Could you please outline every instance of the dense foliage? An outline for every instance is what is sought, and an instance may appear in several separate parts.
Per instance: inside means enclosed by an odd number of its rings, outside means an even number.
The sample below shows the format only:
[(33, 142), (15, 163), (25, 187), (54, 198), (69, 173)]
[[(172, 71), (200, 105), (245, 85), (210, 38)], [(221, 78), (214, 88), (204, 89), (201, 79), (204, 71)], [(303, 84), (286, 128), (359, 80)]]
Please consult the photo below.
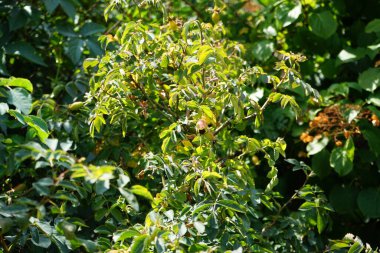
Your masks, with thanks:
[(379, 227), (379, 208), (380, 129), (379, 71), (380, 31), (379, 2), (374, 0), (352, 1), (303, 0), (299, 1), (247, 0), (120, 1), (28, 0), (24, 1), (0, 1), (0, 75), (0, 198), (0, 252), (331, 252), (374, 252), (379, 245), (376, 232)]

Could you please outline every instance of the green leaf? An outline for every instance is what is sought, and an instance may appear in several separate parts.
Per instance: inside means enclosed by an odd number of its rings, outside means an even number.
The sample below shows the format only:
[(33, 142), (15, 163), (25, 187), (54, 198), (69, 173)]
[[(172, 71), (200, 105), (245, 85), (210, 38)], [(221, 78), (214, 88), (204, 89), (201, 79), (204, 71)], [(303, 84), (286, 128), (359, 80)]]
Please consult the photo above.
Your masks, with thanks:
[(41, 195), (39, 196), (48, 196), (50, 193), (50, 189), (48, 188), (54, 184), (54, 183), (53, 179), (49, 178), (43, 178), (32, 184), (34, 189)]
[(153, 197), (147, 188), (143, 186), (139, 185), (133, 185), (129, 190), (133, 193), (135, 194), (143, 197), (150, 200), (153, 200)]
[(380, 32), (380, 19), (375, 19), (371, 21), (370, 21), (365, 28), (365, 32), (368, 33), (376, 32), (374, 33)]
[(42, 66), (47, 67), (46, 63), (43, 60), (37, 53), (35, 49), (29, 44), (25, 42), (15, 42), (5, 46), (6, 53), (8, 54), (21, 56), (30, 61), (34, 63), (38, 64)]
[(67, 0), (60, 0), (60, 4), (65, 13), (73, 20), (74, 20), (76, 12), (75, 7), (72, 2), (73, 1)]
[(205, 171), (202, 172), (202, 176), (204, 179), (211, 178), (216, 178), (221, 179), (222, 177), (219, 173), (215, 172)]
[(364, 248), (363, 244), (360, 242), (355, 242), (350, 248), (347, 253), (358, 253), (362, 252), (362, 251)]
[(300, 2), (298, 2), (298, 4), (292, 9), (288, 12), (283, 24), (283, 27), (286, 27), (293, 23), (301, 14), (302, 12), (302, 6)]
[(8, 104), (14, 105), (19, 111), (24, 114), (28, 114), (31, 112), (32, 106), (32, 98), (31, 94), (24, 89), (22, 88), (14, 88), (8, 92)]
[(48, 127), (45, 121), (40, 118), (36, 116), (31, 115), (29, 116), (25, 116), (24, 119), (26, 123), (37, 131), (37, 134), (41, 141), (44, 142), (49, 135), (49, 132)]
[(76, 37), (79, 35), (74, 31), (74, 27), (71, 24), (65, 23), (61, 25), (57, 25), (56, 28), (57, 32), (65, 36), (70, 37)]
[(53, 237), (52, 235), (51, 239), (58, 249), (60, 253), (69, 253), (70, 251), (67, 246), (69, 243), (69, 242), (64, 236), (56, 235), (58, 234), (53, 234)]
[(84, 60), (83, 64), (83, 68), (86, 73), (88, 69), (90, 67), (92, 68), (98, 65), (99, 61), (98, 59), (92, 58), (88, 58)]
[(372, 92), (377, 89), (380, 85), (380, 69), (378, 68), (370, 68), (360, 74), (358, 80), (359, 85), (364, 89), (370, 92)]
[(52, 14), (54, 11), (58, 6), (60, 2), (60, 0), (42, 0), (49, 14)]
[(199, 65), (203, 64), (214, 52), (212, 48), (210, 46), (206, 45), (203, 46), (199, 49), (198, 56), (199, 61), (198, 62)]
[(25, 116), (19, 112), (15, 110), (9, 110), (8, 113), (16, 119), (22, 124), (24, 124), (22, 125), (26, 124), (25, 119), (24, 120)]
[(90, 37), (85, 40), (85, 42), (90, 51), (92, 55), (92, 56), (96, 56), (103, 55), (103, 50), (100, 46), (99, 42), (94, 39)]
[(213, 124), (216, 124), (216, 118), (214, 114), (211, 109), (207, 106), (205, 105), (201, 105), (200, 108), (205, 115), (211, 120)]
[(71, 60), (74, 64), (77, 64), (81, 58), (82, 53), (84, 49), (84, 41), (78, 38), (74, 38), (69, 41), (65, 51), (66, 51), (66, 54)]
[(364, 215), (369, 218), (380, 218), (380, 190), (378, 189), (373, 188), (369, 188), (361, 191), (358, 196), (357, 202), (360, 210), (363, 214)]
[(44, 248), (48, 248), (51, 244), (51, 240), (47, 237), (44, 235), (39, 233), (38, 229), (36, 227), (32, 227), (30, 228), (31, 232), (31, 240), (33, 244), (39, 247)]
[(376, 157), (380, 157), (380, 138), (379, 140), (380, 132), (380, 128), (370, 127), (369, 128), (363, 129), (362, 132), (364, 137), (367, 141), (370, 149), (376, 156)]
[(238, 204), (236, 201), (230, 200), (221, 200), (216, 203), (219, 205), (225, 207), (228, 209), (232, 210), (237, 212), (244, 213), (246, 212), (246, 208), (242, 205)]
[(348, 174), (352, 171), (353, 167), (353, 162), (354, 158), (355, 148), (352, 138), (349, 138), (346, 142), (344, 146), (345, 147), (337, 147), (332, 150), (330, 158), (330, 164), (334, 169), (340, 176), (344, 176)]
[(252, 50), (253, 50), (253, 56), (256, 58), (260, 61), (265, 61), (269, 59), (273, 53), (274, 51), (274, 44), (272, 41), (268, 40), (261, 40), (261, 41), (254, 43)]
[(161, 149), (163, 153), (166, 153), (168, 145), (170, 140), (170, 136), (168, 137), (166, 137), (163, 141), (162, 146), (161, 144)]
[(196, 229), (197, 230), (199, 234), (203, 234), (205, 231), (205, 225), (201, 222), (197, 221), (196, 220), (193, 224)]
[(128, 229), (124, 231), (115, 232), (112, 237), (112, 238), (114, 242), (123, 241), (126, 239), (128, 239), (139, 235), (141, 234), (137, 231), (132, 229)]
[(9, 107), (7, 103), (0, 102), (0, 115), (3, 115), (9, 111)]
[(11, 77), (7, 79), (4, 78), (0, 78), (0, 86), (8, 86), (21, 87), (27, 90), (32, 93), (33, 91), (33, 86), (31, 82), (28, 79)]
[(324, 149), (319, 152), (312, 157), (312, 165), (311, 167), (314, 172), (321, 178), (325, 178), (331, 171), (331, 167), (329, 161), (330, 156), (330, 152), (328, 150)]
[(91, 22), (87, 23), (85, 23), (82, 27), (79, 32), (81, 34), (84, 36), (89, 36), (94, 34), (101, 33), (105, 31), (105, 27), (103, 25)]
[(131, 207), (137, 211), (139, 211), (139, 205), (136, 198), (134, 194), (129, 191), (119, 187), (119, 192), (124, 196), (127, 201), (131, 206)]
[(329, 200), (332, 206), (337, 213), (342, 214), (353, 214), (357, 208), (357, 204), (356, 204), (359, 191), (356, 189), (352, 187), (346, 186), (348, 187), (343, 187), (336, 185), (331, 191), (329, 195)]
[(328, 138), (324, 136), (323, 138), (316, 140), (318, 139), (315, 139), (307, 145), (306, 149), (308, 153), (308, 155), (314, 155), (318, 153), (324, 149), (327, 145), (329, 140)]
[(317, 211), (317, 226), (318, 232), (320, 235), (323, 231), (326, 225), (326, 221), (325, 221), (323, 216), (318, 212), (320, 211)]
[(345, 48), (347, 49), (343, 49), (338, 55), (338, 59), (339, 59), (341, 63), (346, 63), (356, 61), (363, 58), (364, 57), (369, 53), (369, 50), (365, 48)]
[(131, 245), (131, 253), (144, 253), (147, 248), (148, 241), (149, 239), (149, 235), (144, 234), (144, 235), (139, 236), (134, 239)]
[(336, 31), (338, 26), (338, 24), (334, 16), (330, 11), (327, 10), (322, 12), (316, 13), (312, 13), (309, 18), (309, 22), (312, 33), (322, 38), (326, 39), (333, 35)]
[(29, 16), (27, 12), (23, 9), (20, 9), (16, 7), (16, 8), (13, 9), (8, 18), (9, 25), (9, 29), (10, 31), (14, 31), (23, 27), (27, 24)]

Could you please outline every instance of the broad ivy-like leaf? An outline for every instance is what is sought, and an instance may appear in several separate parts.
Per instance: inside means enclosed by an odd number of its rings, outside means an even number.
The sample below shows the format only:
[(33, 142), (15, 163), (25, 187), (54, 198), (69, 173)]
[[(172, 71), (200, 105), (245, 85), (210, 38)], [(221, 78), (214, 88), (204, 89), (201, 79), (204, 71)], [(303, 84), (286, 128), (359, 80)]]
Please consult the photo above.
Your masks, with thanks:
[(311, 162), (312, 165), (311, 166), (312, 170), (321, 178), (325, 178), (330, 173), (332, 168), (331, 167), (329, 161), (330, 156), (330, 152), (328, 150), (324, 149), (320, 151), (322, 152), (316, 153), (318, 154), (313, 155)]
[(105, 27), (103, 25), (91, 22), (87, 23), (85, 23), (82, 27), (79, 32), (84, 36), (89, 36), (97, 33), (101, 33), (105, 31)]
[(362, 130), (363, 135), (364, 137), (368, 142), (370, 150), (378, 157), (380, 157), (380, 138), (379, 140), (380, 133), (380, 129), (373, 127), (369, 127), (367, 128)]
[(29, 16), (27, 12), (23, 9), (20, 9), (16, 7), (16, 8), (13, 9), (9, 17), (8, 16), (9, 28), (10, 31), (14, 31), (23, 27), (27, 24)]
[(353, 214), (357, 208), (357, 198), (359, 191), (356, 189), (352, 187), (346, 186), (347, 187), (335, 186), (331, 191), (329, 197), (330, 202), (335, 211), (340, 214)]
[(13, 88), (15, 89), (11, 89), (8, 93), (8, 103), (12, 105), (13, 105), (24, 114), (28, 114), (31, 112), (32, 106), (32, 98), (31, 94), (24, 89), (22, 88)]
[(15, 55), (19, 55), (32, 62), (40, 65), (43, 66), (47, 67), (46, 63), (43, 61), (42, 57), (38, 55), (35, 49), (29, 44), (25, 42), (15, 42), (6, 46), (5, 49), (7, 54)]
[(372, 92), (376, 90), (380, 85), (380, 69), (378, 68), (370, 68), (360, 74), (359, 77), (358, 82), (360, 86), (361, 87), (366, 90), (370, 92)]
[(71, 39), (68, 43), (68, 45), (66, 49), (66, 53), (73, 63), (76, 64), (78, 63), (81, 57), (82, 53), (84, 49), (84, 41), (78, 38), (73, 38), (75, 39)]
[(308, 155), (314, 155), (318, 153), (324, 149), (327, 145), (329, 140), (328, 138), (324, 136), (323, 138), (319, 139), (315, 139), (307, 145), (306, 149), (308, 153)]
[(352, 138), (349, 138), (346, 142), (344, 146), (345, 147), (337, 147), (332, 150), (330, 158), (330, 164), (334, 169), (340, 176), (344, 176), (348, 174), (352, 171), (353, 167), (353, 162), (354, 158), (355, 148)]
[(302, 12), (302, 6), (300, 2), (298, 2), (298, 4), (292, 9), (288, 12), (284, 23), (283, 26), (284, 27), (286, 27), (290, 25), (299, 17)]
[(268, 40), (261, 40), (263, 41), (256, 42), (253, 46), (253, 53), (254, 57), (258, 59), (260, 61), (264, 61), (268, 60), (273, 53), (274, 51), (274, 44), (272, 41)]
[(65, 13), (72, 19), (74, 20), (76, 12), (75, 7), (72, 1), (70, 0), (60, 0), (60, 4)]
[(341, 63), (346, 63), (356, 61), (366, 56), (370, 51), (369, 49), (363, 48), (345, 48), (347, 49), (343, 49), (338, 55), (338, 59), (339, 59)]
[(77, 37), (78, 35), (74, 30), (74, 26), (70, 24), (66, 23), (58, 25), (56, 27), (57, 32), (65, 36), (70, 37)]
[(326, 39), (333, 35), (335, 32), (338, 26), (338, 24), (334, 16), (330, 11), (326, 10), (318, 13), (312, 13), (309, 18), (309, 22), (312, 33), (322, 38)]
[(58, 6), (60, 2), (60, 0), (42, 0), (45, 6), (45, 7), (50, 14), (54, 12), (54, 11)]
[(380, 190), (375, 188), (369, 188), (361, 191), (358, 196), (357, 201), (360, 210), (363, 214), (364, 215), (369, 218), (380, 218)]
[(375, 19), (371, 21), (370, 21), (365, 28), (365, 32), (368, 33), (376, 32), (374, 33), (380, 32), (380, 19)]

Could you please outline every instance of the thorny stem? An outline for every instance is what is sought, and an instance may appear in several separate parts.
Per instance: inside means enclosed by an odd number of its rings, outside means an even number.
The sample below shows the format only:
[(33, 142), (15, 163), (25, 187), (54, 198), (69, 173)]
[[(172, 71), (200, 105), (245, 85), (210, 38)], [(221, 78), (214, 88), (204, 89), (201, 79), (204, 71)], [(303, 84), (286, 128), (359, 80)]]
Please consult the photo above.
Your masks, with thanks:
[[(295, 199), (296, 199), (298, 194), (299, 190), (297, 190), (284, 205), (281, 206), (272, 222), (268, 225), (263, 228), (262, 231), (264, 232), (270, 228), (274, 225), (275, 225), (283, 210)], [(300, 189), (304, 188), (310, 177), (312, 176), (313, 172), (308, 173), (310, 174), (306, 174), (306, 176), (305, 180), (303, 184), (300, 188)]]
[[(166, 107), (166, 108), (160, 104), (153, 100), (149, 98), (149, 97), (144, 88), (137, 82), (131, 76), (133, 82), (143, 94), (146, 99), (151, 103), (157, 107), (162, 110), (166, 110), (172, 114), (173, 115), (174, 113), (169, 109), (171, 108)], [(162, 113), (162, 115), (170, 121), (172, 121), (173, 120), (166, 115), (167, 114)]]
[[(214, 136), (216, 135), (222, 130), (230, 124), (232, 120), (231, 118), (228, 118), (225, 122), (216, 129), (213, 134)], [(285, 72), (282, 78), (278, 84), (275, 84), (272, 90), (272, 92), (276, 92), (280, 85), (284, 83), (288, 74), (289, 73)], [(268, 96), (266, 100), (260, 109), (260, 113), (262, 113), (270, 103), (271, 101), (270, 97)], [(253, 118), (257, 116), (257, 112), (255, 112), (243, 118), (243, 120), (247, 120)]]

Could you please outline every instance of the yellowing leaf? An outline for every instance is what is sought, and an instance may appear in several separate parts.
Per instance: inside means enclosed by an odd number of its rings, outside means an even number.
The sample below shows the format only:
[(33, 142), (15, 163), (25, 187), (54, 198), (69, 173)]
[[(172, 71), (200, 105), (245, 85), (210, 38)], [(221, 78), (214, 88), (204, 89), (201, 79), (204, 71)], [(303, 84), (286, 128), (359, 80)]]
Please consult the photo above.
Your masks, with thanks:
[(215, 172), (204, 171), (202, 172), (202, 176), (204, 179), (211, 178), (217, 178), (221, 179), (222, 177), (219, 173)]
[(149, 200), (153, 200), (153, 196), (152, 195), (146, 187), (139, 185), (133, 185), (129, 190), (133, 193), (140, 196), (145, 198)]
[(214, 114), (211, 109), (207, 106), (205, 105), (201, 105), (200, 108), (205, 115), (210, 119), (213, 124), (216, 124), (216, 118)]
[(163, 153), (167, 153), (166, 152), (170, 139), (170, 137), (166, 137), (163, 141), (161, 148)]

